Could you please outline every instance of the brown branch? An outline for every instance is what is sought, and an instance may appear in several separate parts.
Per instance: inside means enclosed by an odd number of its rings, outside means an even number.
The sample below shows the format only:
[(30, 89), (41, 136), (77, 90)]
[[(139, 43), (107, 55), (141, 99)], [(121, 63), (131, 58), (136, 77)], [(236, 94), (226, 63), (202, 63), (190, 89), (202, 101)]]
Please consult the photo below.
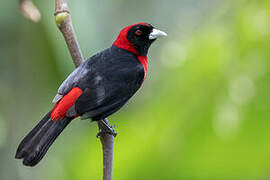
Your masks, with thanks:
[[(80, 49), (73, 27), (71, 19), (70, 14), (66, 0), (56, 0), (56, 7), (54, 15), (55, 15), (55, 20), (58, 27), (62, 33), (64, 37), (69, 50), (73, 60), (74, 65), (77, 67), (83, 62), (83, 56)], [(103, 180), (112, 180), (112, 170), (113, 156), (113, 152), (114, 136), (109, 134), (104, 133), (100, 133), (100, 138), (103, 150)], [(100, 123), (98, 122), (99, 131), (105, 131), (102, 127)]]
[[(104, 133), (105, 134), (100, 134), (100, 139), (102, 144), (103, 152), (103, 179), (106, 180), (112, 180), (113, 164), (113, 151), (114, 141), (114, 137), (113, 135)], [(99, 130), (102, 130), (102, 127), (100, 123), (98, 123)], [(106, 123), (108, 123), (107, 119), (106, 118)]]
[(83, 57), (77, 40), (73, 27), (69, 11), (68, 10), (68, 6), (66, 0), (56, 0), (56, 7), (54, 15), (55, 15), (55, 20), (58, 27), (62, 33), (64, 37), (69, 50), (73, 60), (75, 66), (78, 67), (83, 61)]
[(27, 0), (19, 0), (19, 6), (22, 14), (28, 19), (29, 19), (34, 22), (39, 22), (41, 18), (41, 15), (39, 9), (31, 2), (33, 1)]

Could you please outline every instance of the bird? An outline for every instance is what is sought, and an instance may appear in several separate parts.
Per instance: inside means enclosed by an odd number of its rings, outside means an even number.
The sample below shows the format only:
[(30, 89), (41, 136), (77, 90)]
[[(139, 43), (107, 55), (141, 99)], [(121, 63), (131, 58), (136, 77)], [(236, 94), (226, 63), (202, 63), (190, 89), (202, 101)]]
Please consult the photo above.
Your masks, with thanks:
[(105, 128), (106, 132), (116, 136), (114, 129), (104, 120), (117, 111), (126, 104), (129, 99), (133, 96), (142, 85), (147, 75), (147, 56), (149, 48), (153, 42), (160, 37), (167, 36), (166, 33), (155, 28), (149, 23), (137, 23), (123, 28), (114, 42), (110, 47), (94, 55), (86, 60), (71, 73), (61, 84), (56, 95), (53, 100), (54, 106), (28, 134), (23, 139), (18, 146), (15, 157), (17, 159), (23, 159), (23, 165), (31, 167), (37, 165), (45, 155), (52, 144), (68, 124), (74, 119), (80, 116), (83, 119), (90, 119), (93, 121), (99, 121)]

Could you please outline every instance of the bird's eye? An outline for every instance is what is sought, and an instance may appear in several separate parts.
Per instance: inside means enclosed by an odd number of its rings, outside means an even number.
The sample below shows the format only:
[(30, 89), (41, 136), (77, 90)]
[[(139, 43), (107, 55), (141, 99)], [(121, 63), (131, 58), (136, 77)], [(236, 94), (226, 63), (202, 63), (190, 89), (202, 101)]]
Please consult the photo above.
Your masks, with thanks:
[(140, 36), (144, 33), (140, 30), (136, 30), (135, 34), (138, 36)]

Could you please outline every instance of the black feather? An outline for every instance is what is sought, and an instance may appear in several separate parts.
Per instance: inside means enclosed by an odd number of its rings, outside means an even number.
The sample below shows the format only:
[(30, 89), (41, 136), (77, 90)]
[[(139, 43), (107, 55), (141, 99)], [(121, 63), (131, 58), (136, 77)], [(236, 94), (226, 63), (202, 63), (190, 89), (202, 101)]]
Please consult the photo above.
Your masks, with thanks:
[(18, 148), (16, 153), (15, 158), (19, 159), (23, 159), (23, 164), (27, 166), (35, 166), (44, 156), (51, 145), (59, 135), (70, 122), (71, 122), (72, 118), (65, 118), (56, 122), (52, 121), (50, 117), (50, 111), (27, 135), (21, 142)]

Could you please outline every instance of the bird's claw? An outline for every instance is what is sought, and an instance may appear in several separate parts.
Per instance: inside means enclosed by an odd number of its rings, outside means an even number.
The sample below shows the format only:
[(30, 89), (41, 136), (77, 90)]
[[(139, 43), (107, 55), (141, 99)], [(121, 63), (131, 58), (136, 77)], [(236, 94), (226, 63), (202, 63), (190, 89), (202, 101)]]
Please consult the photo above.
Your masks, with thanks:
[(99, 137), (103, 134), (109, 134), (114, 136), (115, 138), (118, 133), (113, 129), (115, 126), (116, 125), (110, 126), (106, 121), (102, 120), (100, 122), (101, 127), (100, 127), (99, 131), (96, 136), (97, 138)]
[(107, 131), (99, 130), (99, 131), (96, 136), (98, 139), (101, 135), (105, 134), (109, 134), (114, 136), (115, 138), (118, 133), (114, 130), (112, 131)]

